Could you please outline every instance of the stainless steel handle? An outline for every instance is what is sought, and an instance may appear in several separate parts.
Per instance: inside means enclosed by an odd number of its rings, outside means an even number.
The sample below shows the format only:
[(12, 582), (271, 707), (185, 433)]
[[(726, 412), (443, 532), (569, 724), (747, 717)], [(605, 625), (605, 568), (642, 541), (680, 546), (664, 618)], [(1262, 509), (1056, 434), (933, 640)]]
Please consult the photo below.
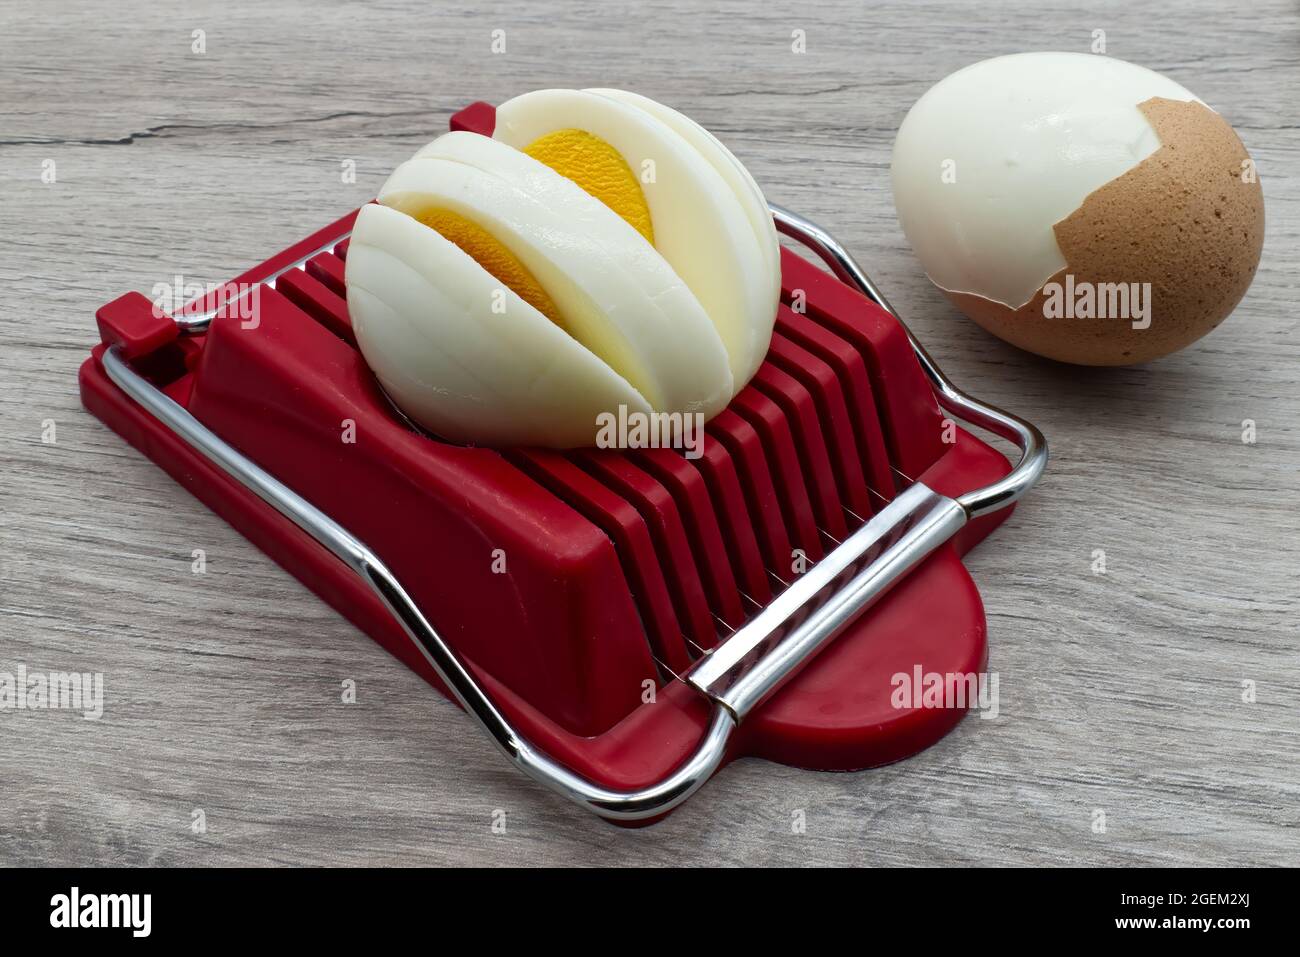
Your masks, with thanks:
[(968, 515), (954, 499), (939, 495), (919, 482), (907, 488), (875, 516), (771, 601), (758, 615), (694, 665), (683, 679), (732, 713), (738, 722), (773, 694), (838, 633), (886, 593), (903, 576), (965, 524)]
[[(515, 765), (538, 782), (608, 820), (637, 821), (667, 813), (695, 792), (724, 760), (729, 737), (741, 719), (791, 677), (836, 634), (972, 516), (1015, 500), (1039, 477), (1047, 452), (1041, 436), (1030, 424), (971, 399), (951, 386), (913, 337), (912, 344), (929, 376), (957, 414), (1022, 442), (1023, 455), (1019, 467), (1002, 482), (955, 500), (940, 496), (922, 485), (911, 486), (696, 666), (687, 679), (715, 702), (708, 726), (694, 752), (670, 774), (649, 787), (625, 791), (608, 789), (579, 775), (534, 747), (506, 718), (453, 649), (440, 636), (386, 565), (360, 540), (212, 432), (133, 369), (116, 346), (105, 351), (102, 362), (106, 373), (121, 389), (207, 459), (248, 488), (348, 565), (379, 597), (458, 701)], [(777, 207), (772, 208), (779, 229), (804, 241), (845, 278), (885, 307), (889, 306), (845, 250), (819, 226)], [(221, 307), (202, 314), (183, 314), (176, 320), (183, 333), (203, 332)], [(344, 238), (342, 236), (262, 280), (268, 284)]]

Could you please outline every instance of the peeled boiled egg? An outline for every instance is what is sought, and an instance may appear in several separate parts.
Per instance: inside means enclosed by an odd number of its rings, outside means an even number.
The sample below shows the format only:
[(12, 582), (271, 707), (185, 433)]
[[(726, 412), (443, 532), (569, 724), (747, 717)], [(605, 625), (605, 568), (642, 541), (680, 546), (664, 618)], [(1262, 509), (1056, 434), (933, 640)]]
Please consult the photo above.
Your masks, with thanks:
[(563, 173), (571, 173), (599, 196), (605, 180), (587, 172), (598, 168), (594, 155), (609, 147), (624, 159), (636, 177), (654, 228), (653, 245), (692, 290), (714, 321), (726, 347), (733, 374), (742, 385), (748, 382), (766, 354), (775, 317), (775, 298), (779, 293), (778, 249), (771, 217), (761, 193), (749, 177), (728, 176), (738, 165), (723, 146), (684, 116), (646, 99), (617, 91), (542, 90), (516, 97), (498, 107), (495, 138), (524, 151)]
[(717, 414), (752, 377), (768, 348), (779, 297), (779, 252), (766, 201), (741, 164), (701, 127), (661, 104), (618, 91), (548, 90), (516, 98), (499, 107), (494, 138), (458, 131), (439, 137), (394, 171), (374, 204), (361, 210), (352, 236), (345, 275), (350, 313), (360, 349), (385, 389), (409, 417), (447, 439), (483, 444), (570, 447), (593, 444), (601, 415), (618, 411)]
[(1182, 86), (1153, 71), (1105, 56), (1069, 53), (1030, 53), (988, 59), (953, 73), (931, 88), (910, 110), (896, 137), (892, 162), (894, 198), (902, 228), (929, 277), (969, 318), (1014, 345), (1050, 358), (1087, 365), (1122, 365), (1154, 359), (1182, 348), (1209, 332), (1229, 314), (1248, 289), (1260, 257), (1263, 238), (1263, 195), (1249, 155), (1229, 124)]

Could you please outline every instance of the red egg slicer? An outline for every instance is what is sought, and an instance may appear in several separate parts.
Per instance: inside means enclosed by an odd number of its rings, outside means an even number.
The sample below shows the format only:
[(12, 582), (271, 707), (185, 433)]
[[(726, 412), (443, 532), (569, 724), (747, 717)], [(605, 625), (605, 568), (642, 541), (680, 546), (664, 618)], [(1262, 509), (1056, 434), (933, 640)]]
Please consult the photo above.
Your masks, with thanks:
[[(981, 675), (988, 659), (983, 603), (960, 557), (990, 533), (1039, 477), (1048, 459), (1044, 438), (1031, 424), (963, 394), (948, 381), (846, 250), (819, 226), (774, 206), (776, 227), (824, 261), (830, 273), (783, 249), (781, 306), (767, 359), (751, 383), (708, 426), (697, 458), (669, 449), (491, 449), (446, 443), (412, 428), (389, 402), (357, 349), (348, 316), (343, 276), (354, 212), (244, 273), (228, 285), (168, 315), (136, 292), (107, 303), (96, 315), (102, 340), (79, 370), (84, 405), (382, 646), (460, 704), (512, 763), (534, 779), (604, 818), (627, 823), (655, 820), (679, 805), (730, 759), (749, 755), (813, 769), (856, 770), (901, 759), (939, 740), (965, 711), (896, 699), (899, 674)], [(452, 128), (492, 134), (494, 109), (480, 102), (453, 116)], [(1016, 466), (953, 420), (957, 418), (1014, 442), (1022, 453)], [(256, 304), (254, 312), (231, 308), (239, 296)]]

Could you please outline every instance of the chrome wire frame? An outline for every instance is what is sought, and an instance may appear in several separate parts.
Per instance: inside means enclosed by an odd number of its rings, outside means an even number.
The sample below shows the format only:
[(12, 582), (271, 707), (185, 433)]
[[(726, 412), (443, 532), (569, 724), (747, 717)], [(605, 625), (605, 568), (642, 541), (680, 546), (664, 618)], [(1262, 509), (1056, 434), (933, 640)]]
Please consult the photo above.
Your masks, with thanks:
[[(711, 700), (713, 707), (707, 728), (693, 753), (678, 767), (653, 785), (631, 790), (610, 789), (588, 779), (536, 748), (506, 717), (451, 646), (438, 633), (383, 561), (355, 536), (200, 423), (190, 413), (133, 370), (117, 346), (103, 353), (103, 367), (113, 382), (205, 458), (244, 485), (340, 559), (374, 591), (457, 700), (513, 764), (537, 782), (608, 820), (635, 821), (662, 816), (694, 794), (723, 762), (731, 734), (745, 715), (771, 696), (822, 648), (969, 519), (1001, 508), (1020, 498), (1039, 479), (1047, 459), (1046, 443), (1036, 428), (1019, 418), (975, 400), (953, 386), (909, 331), (912, 346), (945, 410), (1017, 443), (1023, 455), (1011, 473), (1000, 481), (952, 500), (915, 482), (689, 670), (682, 679)], [(808, 246), (841, 278), (896, 316), (889, 304), (843, 246), (818, 225), (779, 207), (770, 207), (778, 229)], [(182, 313), (175, 318), (183, 334), (201, 334), (229, 302), (205, 313)], [(268, 285), (344, 239), (343, 235), (261, 281)]]
[(972, 397), (960, 390), (949, 380), (868, 275), (839, 242), (819, 225), (781, 207), (769, 204), (778, 230), (799, 241), (817, 253), (838, 278), (857, 289), (894, 317), (907, 334), (912, 348), (942, 407), (964, 421), (982, 428), (1014, 443), (1021, 450), (1021, 457), (1011, 472), (1000, 481), (960, 496), (957, 500), (971, 518), (987, 514), (1014, 503), (1036, 484), (1047, 464), (1048, 452), (1046, 440), (1040, 431), (1028, 421)]

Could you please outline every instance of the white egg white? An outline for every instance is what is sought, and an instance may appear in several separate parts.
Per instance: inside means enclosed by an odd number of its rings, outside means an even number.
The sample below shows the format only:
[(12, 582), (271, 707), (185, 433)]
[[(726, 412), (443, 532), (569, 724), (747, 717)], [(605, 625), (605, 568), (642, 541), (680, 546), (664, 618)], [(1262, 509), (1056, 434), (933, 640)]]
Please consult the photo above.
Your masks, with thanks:
[(497, 108), (495, 138), (521, 151), (543, 135), (565, 129), (583, 129), (607, 143), (624, 158), (640, 182), (653, 222), (655, 248), (696, 296), (717, 329), (726, 348), (735, 389), (743, 388), (761, 363), (769, 345), (779, 291), (779, 263), (774, 252), (775, 234), (754, 226), (756, 200), (737, 190), (739, 176), (726, 173), (716, 150), (698, 148), (703, 138), (682, 134), (683, 123), (672, 123), (641, 105), (595, 92), (572, 90), (540, 90), (511, 99)]
[[(631, 383), (656, 410), (716, 414), (732, 397), (732, 379), (721, 340), (699, 303), (666, 263), (649, 249), (642, 236), (618, 215), (570, 181), (525, 154), (474, 133), (450, 133), (422, 155), (398, 167), (380, 192), (379, 203), (415, 216), (431, 208), (446, 209), (478, 224), (517, 257), (552, 298), (570, 334)], [(435, 156), (440, 151), (459, 158)]]
[(361, 351), (386, 391), (407, 414), (428, 429), (450, 440), (492, 445), (539, 445), (563, 448), (591, 445), (597, 432), (597, 416), (624, 406), (630, 411), (648, 413), (651, 406), (640, 393), (596, 355), (503, 285), (456, 245), (404, 213), (379, 205), (368, 205), (359, 214), (350, 243), (345, 273), (350, 317)]
[[(774, 221), (763, 192), (747, 169), (724, 144), (705, 128), (687, 116), (659, 102), (632, 92), (608, 88), (594, 88), (584, 91), (598, 94), (638, 108), (662, 122), (683, 138), (703, 157), (708, 160), (728, 184), (749, 220), (770, 274), (773, 319), (781, 288), (780, 248)], [(767, 312), (759, 312), (758, 331), (764, 356), (770, 339), (771, 323), (767, 323), (767, 338), (763, 337), (763, 317)]]

